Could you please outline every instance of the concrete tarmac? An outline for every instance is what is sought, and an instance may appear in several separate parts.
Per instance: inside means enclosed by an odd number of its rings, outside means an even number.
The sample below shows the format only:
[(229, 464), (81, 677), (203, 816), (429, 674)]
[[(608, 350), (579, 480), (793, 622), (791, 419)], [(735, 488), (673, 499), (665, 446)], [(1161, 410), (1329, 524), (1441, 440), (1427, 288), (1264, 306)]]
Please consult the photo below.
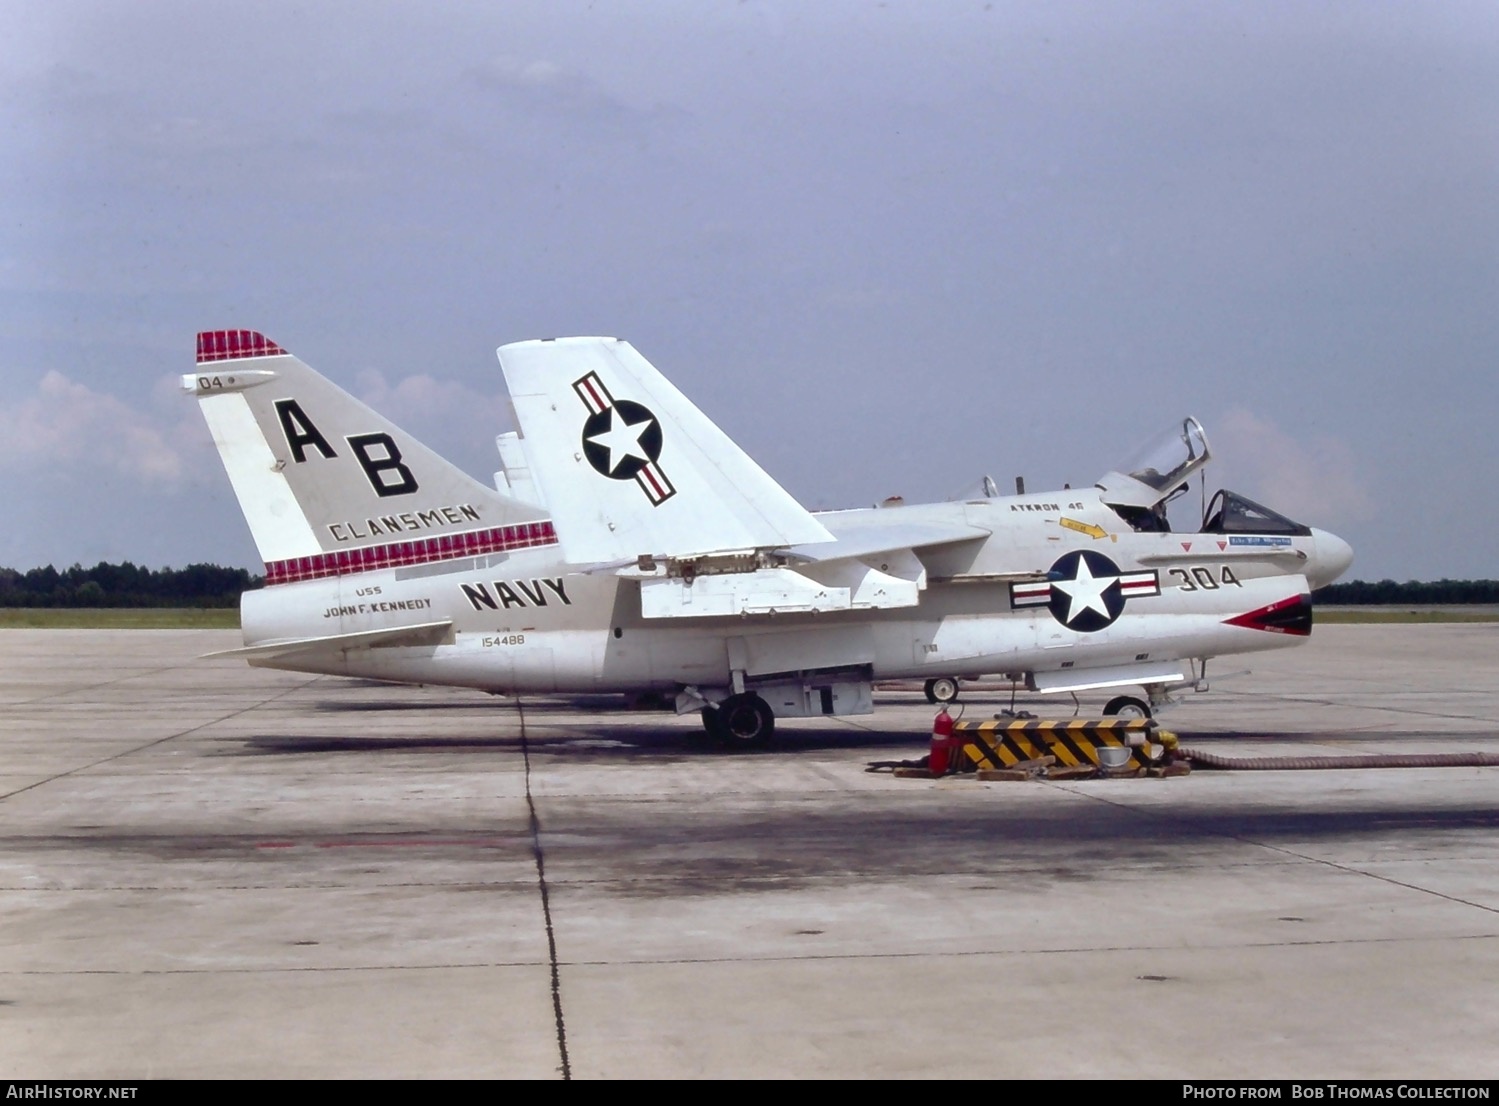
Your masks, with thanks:
[[(924, 755), (933, 711), (918, 694), (880, 693), (874, 716), (783, 722), (774, 752), (732, 755), (703, 749), (696, 719), (622, 709), (612, 700), (524, 700), (279, 673), (196, 656), (238, 643), (234, 632), (7, 630), (0, 641), (0, 1072), (11, 1078), (290, 1077), (844, 1077), (1499, 1078), (1499, 768), (1195, 773), (1183, 779), (1008, 783), (896, 780), (865, 765)], [(1305, 647), (1215, 665), (1240, 670), (1162, 718), (1187, 744), (1233, 755), (1499, 750), (1499, 624), (1322, 626)], [(969, 719), (1008, 706), (1008, 695), (969, 693)], [(1070, 699), (1023, 697), (1019, 707), (1070, 715)]]

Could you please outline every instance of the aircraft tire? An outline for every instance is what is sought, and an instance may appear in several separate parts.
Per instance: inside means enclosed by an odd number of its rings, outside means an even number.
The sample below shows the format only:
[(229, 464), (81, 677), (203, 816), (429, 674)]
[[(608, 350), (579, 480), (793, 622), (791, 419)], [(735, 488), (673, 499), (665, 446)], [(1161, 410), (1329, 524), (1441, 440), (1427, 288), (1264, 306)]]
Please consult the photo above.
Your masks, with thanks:
[(957, 700), (959, 693), (959, 680), (955, 677), (942, 677), (927, 680), (924, 687), (925, 695), (930, 704), (947, 704)]
[(710, 731), (728, 746), (739, 748), (761, 747), (769, 742), (773, 736), (775, 719), (771, 708), (760, 696), (747, 693), (730, 697), (722, 702), (715, 713), (717, 717), (711, 725)]
[(1103, 715), (1108, 716), (1126, 718), (1139, 718), (1148, 719), (1152, 717), (1151, 709), (1147, 703), (1135, 697), (1129, 696), (1118, 696), (1108, 701), (1104, 708)]

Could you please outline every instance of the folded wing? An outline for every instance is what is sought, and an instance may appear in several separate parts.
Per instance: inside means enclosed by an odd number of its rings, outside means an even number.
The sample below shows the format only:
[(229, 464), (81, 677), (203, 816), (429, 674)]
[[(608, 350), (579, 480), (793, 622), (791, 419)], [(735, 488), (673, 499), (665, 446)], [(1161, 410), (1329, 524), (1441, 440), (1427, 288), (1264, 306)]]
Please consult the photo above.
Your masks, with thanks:
[(525, 342), (503, 346), (497, 351), (521, 429), (533, 480), (550, 513), (567, 560), (577, 565), (632, 561), (644, 556), (672, 559), (830, 542), (829, 531), (627, 342), (611, 338), (587, 337)]

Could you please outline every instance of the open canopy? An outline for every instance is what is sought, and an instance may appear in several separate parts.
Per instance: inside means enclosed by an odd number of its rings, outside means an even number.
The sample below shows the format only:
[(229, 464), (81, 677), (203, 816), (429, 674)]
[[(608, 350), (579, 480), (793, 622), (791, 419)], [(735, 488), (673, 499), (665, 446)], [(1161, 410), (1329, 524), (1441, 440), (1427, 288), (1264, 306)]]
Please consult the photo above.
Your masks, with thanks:
[(1207, 463), (1211, 455), (1205, 432), (1197, 420), (1189, 416), (1146, 444), (1132, 459), (1118, 470), (1111, 471), (1096, 482), (1103, 501), (1110, 506), (1150, 509), (1165, 501)]

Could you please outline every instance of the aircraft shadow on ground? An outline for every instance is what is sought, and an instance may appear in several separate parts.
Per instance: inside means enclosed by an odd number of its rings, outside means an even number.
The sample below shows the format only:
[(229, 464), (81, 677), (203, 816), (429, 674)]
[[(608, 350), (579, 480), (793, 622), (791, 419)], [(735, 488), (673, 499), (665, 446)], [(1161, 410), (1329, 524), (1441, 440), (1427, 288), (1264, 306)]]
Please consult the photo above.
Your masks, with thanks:
[[(831, 719), (783, 720), (772, 743), (762, 749), (727, 748), (707, 740), (694, 719), (680, 718), (657, 707), (629, 706), (622, 696), (605, 694), (524, 698), (345, 698), (320, 700), (313, 708), (321, 715), (356, 717), (383, 714), (410, 716), (428, 712), (444, 721), (432, 729), (456, 728), (462, 715), (465, 727), (489, 732), (372, 735), (263, 735), (250, 739), (244, 755), (382, 752), (473, 752), (519, 750), (523, 738), (530, 752), (600, 759), (627, 759), (643, 756), (795, 755), (834, 749), (866, 749), (889, 752), (885, 759), (911, 759), (925, 754), (929, 733), (924, 729), (871, 725), (880, 713), (850, 722)], [(1184, 745), (1208, 745), (1231, 757), (1235, 741), (1272, 741), (1290, 746), (1321, 745), (1336, 742), (1395, 746), (1440, 735), (1423, 732), (1368, 732), (1320, 730), (1248, 730), (1195, 732), (1173, 727), (1168, 719), (1162, 727), (1173, 730)], [(965, 698), (953, 716), (984, 722), (1009, 707), (1008, 695), (989, 698)], [(1073, 711), (1035, 711), (1036, 704), (1019, 703), (1038, 717), (1070, 719)], [(886, 706), (924, 705), (917, 695), (886, 699)], [(1276, 755), (1262, 747), (1244, 757)], [(472, 724), (490, 711), (494, 720)], [(1338, 755), (1334, 750), (1322, 749), (1316, 755)], [(390, 685), (366, 682), (370, 688), (386, 688)], [(554, 732), (562, 724), (569, 732)]]
[(349, 701), (325, 700), (315, 704), (314, 709), (320, 713), (337, 714), (368, 714), (426, 712), (479, 712), (496, 709), (497, 704), (481, 700), (434, 700), (426, 702), (408, 700), (365, 700)]
[[(722, 792), (677, 796), (667, 818), (657, 805), (588, 794), (546, 797), (539, 834), (555, 896), (611, 894), (629, 898), (678, 900), (691, 895), (729, 896), (841, 885), (869, 885), (922, 877), (958, 877), (946, 890), (1047, 893), (1061, 886), (1124, 881), (1143, 894), (1142, 876), (1177, 881), (1187, 869), (1238, 867), (1269, 880), (1285, 856), (1267, 858), (1255, 850), (1262, 845), (1299, 853), (1335, 842), (1388, 841), (1401, 857), (1433, 850), (1483, 859), (1499, 817), (1493, 805), (1443, 806), (1439, 796), (1412, 797), (1401, 807), (1379, 804), (1335, 811), (1267, 809), (1250, 798), (1209, 809), (1131, 808), (1112, 802), (1004, 803), (1003, 784), (992, 802), (953, 803), (950, 795), (927, 802), (854, 803), (825, 795), (809, 802), (724, 804)], [(337, 819), (311, 829), (301, 817), (285, 829), (268, 825), (255, 832), (182, 831), (176, 822), (158, 831), (103, 832), (28, 839), (32, 846), (150, 854), (169, 861), (256, 858), (258, 863), (306, 865), (306, 850), (260, 848), (268, 834), (304, 846), (402, 846), (386, 864), (422, 863), (437, 855), (447, 864), (483, 864), (474, 886), (491, 891), (495, 855), (527, 856), (534, 846), (531, 835), (486, 817), (480, 829), (460, 805), (432, 799), (419, 826), (379, 830), (341, 825)], [(1294, 904), (1296, 916), (1279, 916), (1280, 923), (1316, 921), (1327, 909), (1295, 898), (1282, 905), (1272, 893), (1262, 905), (1272, 917)], [(1335, 864), (1345, 873), (1377, 861), (1378, 853), (1363, 852)]]
[[(549, 869), (594, 865), (602, 874), (595, 885), (631, 898), (680, 897), (685, 891), (717, 896), (824, 886), (831, 883), (866, 884), (927, 876), (962, 877), (970, 890), (1048, 893), (1060, 886), (1113, 881), (1139, 882), (1142, 876), (1177, 879), (1184, 868), (1263, 863), (1255, 846), (1301, 849), (1341, 842), (1399, 840), (1401, 849), (1477, 847), (1499, 826), (1499, 811), (1484, 808), (1434, 809), (1424, 803), (1406, 810), (1372, 809), (1305, 813), (1260, 810), (1238, 805), (1180, 815), (1166, 807), (1144, 813), (1108, 803), (1007, 804), (1001, 791), (988, 803), (903, 804), (876, 809), (808, 809), (805, 804), (769, 811), (694, 810), (677, 824), (631, 818), (633, 812), (584, 800), (571, 804), (549, 803), (549, 817), (566, 821), (569, 841), (548, 848)], [(1281, 922), (1308, 921), (1299, 909)], [(746, 856), (746, 841), (760, 846)]]
[(575, 728), (583, 732), (558, 733), (533, 718), (524, 737), (507, 719), (503, 732), (374, 736), (366, 734), (264, 734), (229, 740), (241, 747), (218, 755), (261, 756), (342, 753), (420, 753), (483, 754), (520, 752), (583, 760), (680, 759), (737, 756), (797, 756), (833, 749), (867, 749), (886, 759), (914, 759), (926, 754), (929, 735), (905, 730), (875, 730), (838, 725), (783, 727), (772, 742), (762, 748), (738, 749), (713, 743), (696, 725), (656, 725), (647, 713), (628, 723), (611, 722), (605, 717)]

